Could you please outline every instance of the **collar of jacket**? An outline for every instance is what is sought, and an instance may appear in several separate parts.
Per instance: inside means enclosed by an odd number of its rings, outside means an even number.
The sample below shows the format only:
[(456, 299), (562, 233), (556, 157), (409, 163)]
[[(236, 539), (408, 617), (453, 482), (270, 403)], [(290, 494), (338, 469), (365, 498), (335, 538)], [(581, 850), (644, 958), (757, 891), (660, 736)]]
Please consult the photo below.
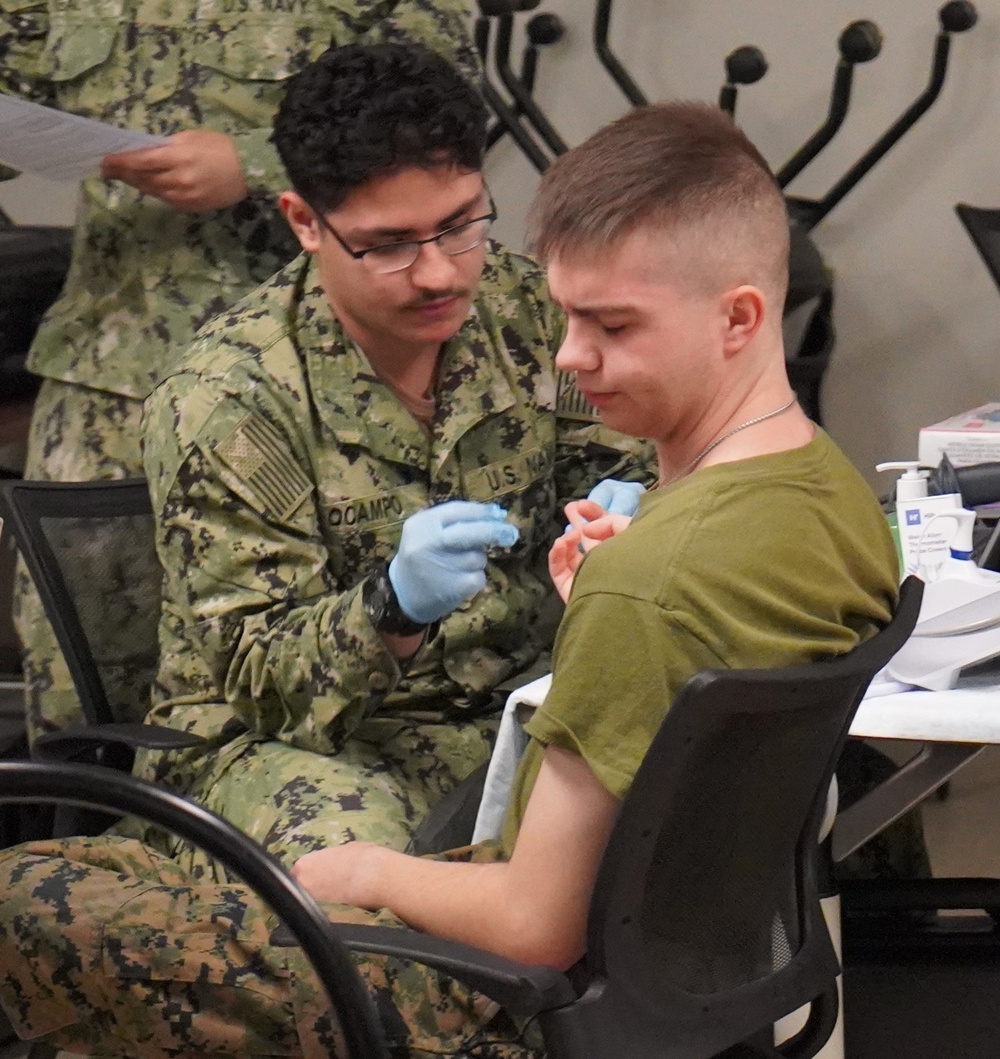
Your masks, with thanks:
[(389, 388), (378, 378), (361, 350), (348, 338), (332, 312), (319, 284), (307, 285), (298, 308), (297, 334), (309, 378), (310, 388), (321, 420), (341, 444), (361, 446), (381, 459), (415, 465), (427, 460), (429, 448), (433, 471), (445, 462), (463, 435), (487, 418), (511, 408), (517, 401), (504, 367), (499, 327), (492, 327), (486, 294), (481, 289), (460, 331), (445, 346), (437, 393), (439, 403), (430, 438)]

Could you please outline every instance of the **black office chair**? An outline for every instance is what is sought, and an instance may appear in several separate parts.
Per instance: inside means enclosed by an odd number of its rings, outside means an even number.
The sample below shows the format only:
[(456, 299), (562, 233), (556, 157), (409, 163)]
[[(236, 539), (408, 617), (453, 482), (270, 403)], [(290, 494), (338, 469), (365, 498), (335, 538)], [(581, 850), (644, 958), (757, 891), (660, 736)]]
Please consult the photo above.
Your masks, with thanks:
[[(909, 636), (919, 611), (922, 583), (912, 577), (903, 584), (895, 618), (882, 633), (838, 659), (785, 669), (704, 672), (691, 679), (672, 705), (627, 794), (600, 868), (588, 920), (588, 953), (570, 977), (550, 968), (525, 966), (411, 930), (347, 925), (333, 928), (344, 945), (356, 951), (394, 954), (434, 967), (488, 995), (518, 1016), (537, 1016), (550, 1059), (619, 1059), (623, 1056), (693, 1059), (758, 1055), (808, 1059), (821, 1049), (836, 1023), (838, 961), (823, 919), (818, 892), (818, 837), (831, 777), (856, 709), (870, 681)], [(805, 1027), (777, 1050), (771, 1045), (773, 1023), (808, 1003), (811, 1007)], [(291, 943), (285, 931), (272, 936), (274, 944)]]
[(956, 212), (978, 251), (995, 284), (1000, 288), (1000, 209), (981, 208), (959, 202), (955, 207)]
[[(23, 760), (28, 758), (28, 740), (24, 714), (24, 701), (23, 686), (12, 680), (8, 682), (0, 682), (0, 760)], [(50, 832), (52, 822), (43, 817), (39, 819), (36, 812), (18, 807), (0, 805), (0, 849)], [(0, 1043), (4, 1040), (0, 1029)]]
[(0, 801), (64, 803), (139, 816), (199, 846), (239, 877), (266, 903), (300, 944), (327, 992), (352, 1059), (390, 1059), (377, 1014), (350, 956), (346, 953), (318, 905), (264, 849), (224, 819), (188, 799), (138, 779), (99, 766), (29, 762), (0, 762)]
[[(137, 747), (166, 750), (198, 745), (200, 737), (168, 728), (144, 724), (158, 663), (158, 630), (163, 574), (155, 549), (155, 526), (147, 484), (140, 479), (81, 483), (14, 481), (2, 483), (3, 514), (32, 577), (65, 658), (80, 702), (80, 724), (68, 729), (43, 733), (32, 741), (31, 756), (39, 760), (70, 760), (101, 764), (129, 772)], [(112, 822), (105, 815), (59, 812), (54, 832), (61, 835), (94, 833)]]
[(73, 231), (71, 227), (18, 224), (0, 207), (0, 416), (12, 415), (16, 403), (34, 399), (43, 380), (25, 367), (28, 351), (43, 315), (56, 299), (63, 285), (69, 266)]

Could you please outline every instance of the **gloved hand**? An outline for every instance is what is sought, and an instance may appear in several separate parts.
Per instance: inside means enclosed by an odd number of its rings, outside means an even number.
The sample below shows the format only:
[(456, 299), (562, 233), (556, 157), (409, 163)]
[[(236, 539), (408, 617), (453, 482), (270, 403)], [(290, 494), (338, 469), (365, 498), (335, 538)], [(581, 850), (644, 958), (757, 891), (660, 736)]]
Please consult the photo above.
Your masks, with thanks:
[(506, 521), (506, 513), (500, 505), (463, 501), (450, 501), (420, 511), (406, 519), (403, 525), (399, 549), (388, 568), (389, 578), (403, 613), (415, 621), (427, 624), (443, 617), (484, 588), (487, 550), (492, 547), (510, 547), (519, 539), (517, 527)]
[(614, 479), (603, 479), (592, 489), (587, 498), (603, 507), (608, 514), (617, 514), (632, 517), (637, 509), (640, 497), (645, 491), (645, 487), (638, 482), (625, 482)]

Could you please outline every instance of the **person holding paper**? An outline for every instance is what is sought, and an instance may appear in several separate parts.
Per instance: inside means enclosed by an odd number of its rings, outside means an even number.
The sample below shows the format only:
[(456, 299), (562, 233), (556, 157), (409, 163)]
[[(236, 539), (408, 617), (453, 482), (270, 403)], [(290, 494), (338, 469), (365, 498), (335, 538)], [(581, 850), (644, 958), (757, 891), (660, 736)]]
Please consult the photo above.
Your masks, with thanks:
[[(105, 158), (102, 174), (81, 184), (71, 266), (62, 294), (43, 321), (31, 350), (27, 367), (45, 378), (33, 414), (25, 477), (69, 481), (142, 475), (139, 424), (143, 400), (170, 371), (198, 328), (295, 257), (299, 246), (276, 206), (286, 178), (270, 138), (272, 118), (289, 77), (327, 49), (355, 41), (420, 40), (455, 62), (469, 77), (477, 78), (480, 65), (469, 34), (467, 0), (401, 0), (388, 6), (379, 0), (180, 0), (152, 5), (133, 0), (3, 0), (0, 4), (0, 90), (129, 129), (167, 137), (166, 145)], [(28, 722), (33, 734), (62, 726), (79, 711), (67, 670), (24, 568), (18, 576), (17, 624), (25, 646)]]

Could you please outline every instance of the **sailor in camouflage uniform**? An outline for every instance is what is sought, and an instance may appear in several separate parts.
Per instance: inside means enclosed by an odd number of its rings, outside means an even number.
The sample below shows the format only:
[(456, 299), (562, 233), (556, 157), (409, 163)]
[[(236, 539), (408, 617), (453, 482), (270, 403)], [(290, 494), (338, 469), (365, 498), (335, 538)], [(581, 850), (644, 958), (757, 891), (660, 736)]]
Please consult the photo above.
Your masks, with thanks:
[[(159, 544), (167, 569), (162, 694), (155, 716), (209, 735), (212, 751), (147, 765), (218, 805), (214, 784), (231, 795), (227, 810), (290, 860), (326, 839), (373, 836), (400, 846), (421, 806), (485, 753), (492, 685), (531, 660), (538, 647), (532, 624), (544, 596), (545, 547), (558, 530), (557, 493), (580, 493), (596, 473), (646, 467), (647, 447), (600, 428), (573, 388), (558, 384), (553, 362), (562, 329), (535, 264), (484, 242), (492, 207), (478, 166), (486, 133), (483, 105), (448, 65), (414, 49), (345, 47), (320, 64), (343, 74), (319, 79), (317, 97), (358, 116), (355, 135), (380, 130), (391, 151), (408, 143), (391, 120), (402, 99), (373, 99), (372, 78), (405, 85), (411, 103), (398, 125), (422, 124), (434, 164), (371, 177), (321, 220), (299, 196), (282, 196), (294, 228), (310, 251), (205, 331), (191, 354), (149, 398), (145, 458), (161, 524)], [(242, 885), (204, 879), (203, 865), (119, 835), (26, 845), (0, 853), (6, 883), (0, 896), (0, 1003), (18, 1034), (76, 1052), (121, 1056), (344, 1055), (339, 1030), (302, 951), (270, 945), (275, 920)], [(370, 592), (413, 519), (450, 507), (455, 497), (479, 510), (502, 504), (506, 537), (484, 563), (485, 590), (419, 634), (380, 634)], [(460, 1052), (488, 1059), (542, 1059), (537, 1027), (516, 1022), (489, 999), (405, 959), (365, 956), (358, 964), (392, 1047), (416, 1059)], [(394, 227), (407, 220), (421, 240), (406, 271), (378, 276), (338, 246), (333, 227), (355, 242), (358, 201), (371, 206), (370, 184), (392, 193), (375, 214)], [(426, 343), (444, 333), (427, 399), (373, 352), (396, 327)], [(326, 902), (333, 919), (401, 925), (395, 915)], [(490, 842), (446, 857), (491, 864), (503, 854)], [(316, 123), (346, 146), (338, 118), (319, 112)], [(284, 141), (308, 138), (295, 112), (288, 114)], [(442, 153), (440, 126), (464, 148)], [(369, 163), (373, 144), (344, 153)], [(441, 164), (472, 149), (471, 166)], [(354, 307), (369, 325), (361, 342)], [(415, 181), (425, 198), (401, 195)]]
[[(0, 89), (86, 116), (169, 138), (165, 147), (108, 157), (102, 178), (90, 178), (81, 184), (71, 268), (61, 296), (45, 318), (31, 350), (28, 368), (45, 378), (33, 417), (25, 477), (69, 481), (141, 475), (139, 440), (142, 401), (168, 373), (199, 327), (293, 259), (299, 247), (277, 209), (276, 196), (287, 182), (270, 138), (271, 120), (289, 77), (328, 48), (356, 41), (419, 40), (442, 52), (471, 76), (478, 76), (478, 61), (469, 36), (467, 0), (119, 0), (0, 0)], [(19, 629), (27, 647), (28, 720), (33, 732), (60, 727), (80, 716), (66, 667), (25, 571), (19, 575)]]
[[(146, 402), (145, 454), (166, 581), (160, 633), (161, 663), (151, 721), (203, 734), (206, 747), (140, 760), (138, 772), (189, 794), (228, 818), (289, 864), (310, 849), (365, 837), (402, 848), (431, 805), (487, 758), (501, 700), (496, 687), (531, 664), (543, 646), (538, 617), (551, 592), (544, 564), (566, 500), (585, 495), (600, 479), (651, 478), (652, 454), (644, 444), (605, 429), (553, 365), (563, 326), (536, 264), (485, 240), (494, 212), (480, 169), (487, 115), (478, 96), (447, 63), (419, 48), (357, 46), (332, 51), (293, 83), (276, 121), (275, 137), (295, 190), (281, 195), (282, 207), (307, 252), (203, 331), (191, 353)], [(388, 560), (404, 561), (407, 530), (457, 509), (462, 519), (505, 515), (498, 537), (455, 557), (456, 565), (478, 556), (483, 590), (465, 592), (430, 613), (401, 613), (404, 629), (383, 622)], [(436, 573), (442, 592), (453, 571)]]

